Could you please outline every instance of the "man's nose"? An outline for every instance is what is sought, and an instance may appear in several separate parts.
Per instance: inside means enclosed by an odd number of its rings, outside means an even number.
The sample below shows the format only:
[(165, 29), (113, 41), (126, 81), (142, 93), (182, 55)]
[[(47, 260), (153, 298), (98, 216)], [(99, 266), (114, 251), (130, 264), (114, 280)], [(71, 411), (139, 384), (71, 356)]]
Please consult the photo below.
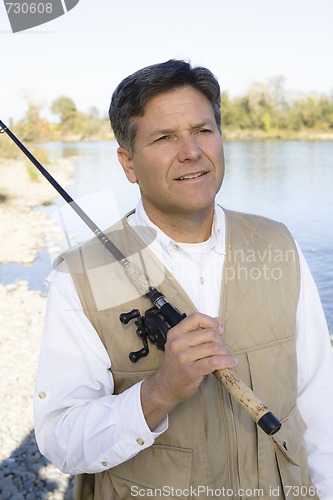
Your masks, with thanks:
[(194, 161), (199, 160), (202, 156), (202, 152), (196, 140), (193, 136), (189, 134), (179, 139), (179, 145), (178, 158), (180, 162), (184, 162), (189, 160)]

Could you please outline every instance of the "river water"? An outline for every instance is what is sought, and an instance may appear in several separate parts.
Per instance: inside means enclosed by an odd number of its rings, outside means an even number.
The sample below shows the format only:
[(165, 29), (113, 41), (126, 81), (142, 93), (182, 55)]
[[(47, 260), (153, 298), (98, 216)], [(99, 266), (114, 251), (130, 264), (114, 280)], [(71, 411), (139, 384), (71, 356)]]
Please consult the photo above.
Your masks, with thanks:
[[(333, 333), (333, 206), (332, 198), (333, 178), (333, 142), (249, 142), (225, 142), (226, 176), (217, 200), (226, 208), (263, 215), (280, 221), (286, 224), (303, 251), (318, 287), (330, 330)], [(116, 142), (105, 142), (77, 143), (52, 143), (43, 145), (52, 160), (62, 157), (72, 158), (75, 164), (75, 177), (73, 185), (69, 190), (70, 194), (102, 229), (108, 227), (126, 212), (134, 207), (139, 197), (138, 188), (127, 181), (116, 158)], [(45, 250), (38, 255), (35, 263), (29, 267), (10, 264), (1, 267), (2, 282), (9, 282), (18, 277), (30, 280), (30, 288), (41, 288), (43, 278), (51, 267), (51, 262)], [(66, 246), (91, 237), (91, 232), (61, 200), (55, 198), (55, 205), (47, 209), (50, 216), (55, 217), (61, 225), (66, 236)]]

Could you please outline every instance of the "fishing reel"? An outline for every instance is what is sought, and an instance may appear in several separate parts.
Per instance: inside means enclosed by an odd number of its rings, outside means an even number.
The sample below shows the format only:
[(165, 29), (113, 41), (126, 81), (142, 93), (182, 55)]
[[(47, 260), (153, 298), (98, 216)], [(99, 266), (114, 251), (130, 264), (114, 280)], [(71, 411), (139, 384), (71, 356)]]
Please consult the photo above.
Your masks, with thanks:
[(126, 313), (120, 314), (119, 318), (122, 324), (126, 324), (135, 319), (135, 324), (137, 327), (136, 332), (139, 338), (142, 340), (143, 346), (140, 350), (131, 352), (129, 354), (129, 358), (131, 362), (136, 363), (139, 359), (148, 355), (149, 351), (148, 340), (153, 344), (157, 346), (158, 349), (164, 350), (164, 346), (166, 342), (167, 334), (171, 326), (161, 312), (157, 307), (152, 307), (146, 311), (143, 317), (138, 309), (134, 309)]

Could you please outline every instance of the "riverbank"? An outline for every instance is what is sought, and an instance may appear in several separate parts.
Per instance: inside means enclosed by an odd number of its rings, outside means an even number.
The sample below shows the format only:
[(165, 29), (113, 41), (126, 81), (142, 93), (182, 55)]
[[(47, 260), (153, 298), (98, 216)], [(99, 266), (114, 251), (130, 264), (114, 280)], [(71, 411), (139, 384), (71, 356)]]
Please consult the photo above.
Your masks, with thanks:
[[(72, 487), (69, 476), (62, 473), (40, 455), (34, 438), (32, 404), (35, 377), (41, 341), (46, 298), (43, 292), (29, 290), (27, 281), (18, 280), (6, 286), (0, 283), (0, 346), (1, 352), (0, 375), (1, 423), (0, 430), (0, 500), (29, 500), (43, 499), (52, 500), (70, 500), (72, 496)], [(54, 188), (43, 178), (36, 182), (32, 181), (23, 161), (6, 161), (0, 163), (0, 235), (1, 239), (0, 254), (0, 264), (12, 263), (31, 264), (39, 251), (47, 246), (45, 236), (46, 232), (52, 235), (52, 239), (60, 242), (62, 238), (61, 231), (48, 220), (46, 214), (36, 210), (37, 206), (49, 204), (55, 196)], [(62, 185), (67, 186), (72, 182), (73, 166), (67, 159), (49, 167)], [(55, 245), (47, 251), (57, 253), (59, 248)]]
[[(51, 204), (57, 193), (48, 181), (39, 173), (36, 180), (32, 177), (23, 160), (8, 160), (0, 163), (0, 216), (1, 220), (0, 233), (1, 242), (0, 251), (0, 263), (13, 262), (27, 264), (32, 263), (38, 251), (46, 246), (45, 234), (47, 233), (51, 240), (62, 239), (62, 232), (49, 221), (46, 214), (33, 209), (39, 206)], [(49, 166), (50, 173), (56, 176), (59, 183), (64, 186), (70, 186), (73, 172), (73, 164), (68, 160), (62, 160)], [(55, 254), (59, 248), (53, 248), (48, 250)]]
[(227, 129), (223, 129), (223, 137), (225, 141), (333, 141), (333, 132), (326, 131), (308, 130), (294, 131), (278, 129), (267, 131), (261, 130), (241, 129), (234, 130), (226, 128)]

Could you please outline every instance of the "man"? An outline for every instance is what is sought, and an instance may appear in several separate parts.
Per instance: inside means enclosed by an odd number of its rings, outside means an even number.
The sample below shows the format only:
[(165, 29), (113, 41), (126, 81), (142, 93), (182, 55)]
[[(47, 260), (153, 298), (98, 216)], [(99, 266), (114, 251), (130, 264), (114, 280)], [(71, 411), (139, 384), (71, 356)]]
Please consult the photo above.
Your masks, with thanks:
[[(107, 234), (127, 257), (135, 258), (142, 269), (174, 306), (188, 316), (169, 330), (164, 352), (151, 345), (149, 355), (132, 364), (128, 357), (129, 351), (141, 347), (133, 321), (122, 326), (118, 314), (136, 308), (143, 312), (151, 306), (147, 298), (136, 293), (99, 242), (92, 241), (62, 256), (56, 270), (51, 273), (44, 336), (36, 385), (35, 410), (36, 436), (41, 452), (62, 470), (76, 475), (76, 498), (115, 499), (160, 496), (183, 498), (233, 497), (324, 498), (325, 494), (333, 496), (333, 381), (332, 358), (326, 324), (316, 289), (302, 254), (283, 225), (261, 217), (227, 211), (216, 205), (215, 198), (224, 178), (224, 161), (220, 113), (220, 88), (213, 74), (205, 68), (192, 68), (187, 62), (173, 60), (142, 69), (122, 81), (113, 94), (110, 110), (111, 125), (119, 144), (118, 158), (129, 181), (140, 185), (141, 201), (135, 210)], [(265, 434), (217, 381), (212, 372), (233, 367), (282, 421), (282, 429), (272, 437)], [(147, 237), (146, 229), (152, 229), (157, 238)]]

